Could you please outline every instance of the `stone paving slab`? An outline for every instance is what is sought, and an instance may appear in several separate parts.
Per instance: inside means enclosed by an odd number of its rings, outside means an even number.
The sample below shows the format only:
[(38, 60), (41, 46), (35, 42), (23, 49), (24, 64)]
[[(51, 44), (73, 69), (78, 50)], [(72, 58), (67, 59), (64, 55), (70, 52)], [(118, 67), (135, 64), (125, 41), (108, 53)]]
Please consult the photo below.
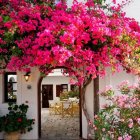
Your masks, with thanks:
[(79, 116), (73, 116), (75, 117), (68, 116), (64, 116), (66, 117), (62, 118), (61, 115), (50, 115), (48, 109), (42, 109), (41, 114), (41, 118), (42, 118), (41, 122), (42, 128), (41, 132), (42, 138), (39, 140), (79, 140), (79, 136), (80, 132), (79, 127)]

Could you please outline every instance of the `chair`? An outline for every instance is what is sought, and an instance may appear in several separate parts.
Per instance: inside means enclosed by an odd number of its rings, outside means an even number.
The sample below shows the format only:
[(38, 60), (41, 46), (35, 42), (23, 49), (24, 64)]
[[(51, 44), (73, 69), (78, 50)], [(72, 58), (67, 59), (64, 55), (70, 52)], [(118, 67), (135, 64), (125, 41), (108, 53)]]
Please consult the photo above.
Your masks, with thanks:
[(49, 100), (49, 111), (50, 115), (55, 114), (55, 101), (53, 100)]
[(79, 116), (79, 102), (75, 101), (74, 103), (73, 101), (73, 115)]
[(72, 102), (66, 101), (64, 102), (62, 102), (62, 117), (66, 116), (67, 115), (73, 116), (73, 107)]
[(55, 115), (61, 115), (62, 111), (62, 104), (60, 102), (56, 102), (55, 105)]

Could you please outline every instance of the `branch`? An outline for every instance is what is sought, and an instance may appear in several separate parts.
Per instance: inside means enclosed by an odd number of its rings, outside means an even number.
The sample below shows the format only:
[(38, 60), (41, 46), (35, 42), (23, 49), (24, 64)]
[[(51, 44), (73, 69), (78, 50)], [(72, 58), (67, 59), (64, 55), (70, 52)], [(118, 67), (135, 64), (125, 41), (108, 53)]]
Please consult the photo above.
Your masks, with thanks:
[[(88, 124), (90, 120), (90, 117), (87, 110), (86, 104), (85, 97), (87, 86), (91, 83), (92, 79), (92, 78), (91, 74), (88, 79), (84, 82), (81, 92), (81, 105), (85, 116)], [(88, 128), (87, 133), (87, 138), (89, 138), (89, 134), (91, 134), (91, 128), (89, 127), (89, 123), (87, 127), (88, 127), (87, 130)]]

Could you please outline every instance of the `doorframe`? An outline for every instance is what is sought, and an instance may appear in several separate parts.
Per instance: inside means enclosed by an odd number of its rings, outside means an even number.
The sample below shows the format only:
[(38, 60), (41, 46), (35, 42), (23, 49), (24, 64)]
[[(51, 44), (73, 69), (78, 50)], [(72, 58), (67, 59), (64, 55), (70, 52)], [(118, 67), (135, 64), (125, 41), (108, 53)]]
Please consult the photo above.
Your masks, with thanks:
[(40, 139), (41, 137), (41, 84), (44, 77), (40, 77), (38, 81), (38, 86), (37, 84), (38, 90), (38, 94), (37, 97), (38, 95), (37, 101), (38, 115), (38, 135)]
[[(51, 99), (49, 97), (50, 93), (48, 96), (48, 103), (49, 101), (50, 100), (54, 99), (53, 98), (53, 84), (42, 84), (41, 88), (42, 90), (43, 91), (43, 86), (52, 86), (52, 96), (51, 94), (52, 98)], [(43, 109), (43, 100), (45, 100), (41, 97), (41, 105)], [(43, 92), (42, 92), (41, 96), (42, 96), (43, 96)], [(48, 105), (48, 107), (45, 108), (48, 108), (49, 106), (49, 103)]]
[[(37, 104), (38, 114), (38, 135), (40, 139), (41, 137), (41, 84), (44, 77), (40, 77), (38, 81), (38, 86), (37, 84), (38, 89), (37, 87), (38, 93), (37, 98), (38, 96), (37, 100)], [(80, 130), (79, 128), (80, 133), (79, 137), (82, 138), (82, 112), (81, 97), (81, 87), (79, 87), (79, 120)]]

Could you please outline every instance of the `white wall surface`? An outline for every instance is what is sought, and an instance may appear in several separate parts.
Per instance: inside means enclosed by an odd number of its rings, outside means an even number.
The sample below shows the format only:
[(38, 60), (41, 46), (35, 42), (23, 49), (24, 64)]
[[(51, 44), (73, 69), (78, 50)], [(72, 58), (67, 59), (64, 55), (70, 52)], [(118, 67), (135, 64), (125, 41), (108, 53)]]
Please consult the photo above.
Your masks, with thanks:
[[(63, 72), (63, 69), (54, 69), (55, 70), (51, 70), (53, 71), (51, 72), (46, 76), (64, 76), (62, 72)], [(68, 74), (65, 74), (65, 76), (68, 76)]]
[[(18, 73), (19, 83), (21, 84), (18, 84), (18, 90), (19, 88), (18, 92), (20, 97), (19, 98), (18, 103), (26, 103), (24, 102), (28, 101), (29, 108), (28, 115), (30, 118), (34, 118), (35, 120), (35, 125), (33, 126), (33, 130), (28, 133), (27, 133), (20, 138), (25, 139), (37, 139), (38, 137), (38, 109), (37, 111), (38, 104), (37, 99), (38, 93), (37, 93), (38, 91), (37, 90), (38, 82), (40, 75), (38, 70), (36, 69), (32, 69), (31, 72), (31, 76), (28, 82), (25, 81), (23, 77), (24, 73)], [(28, 87), (26, 86), (31, 85), (31, 89), (26, 88)]]

